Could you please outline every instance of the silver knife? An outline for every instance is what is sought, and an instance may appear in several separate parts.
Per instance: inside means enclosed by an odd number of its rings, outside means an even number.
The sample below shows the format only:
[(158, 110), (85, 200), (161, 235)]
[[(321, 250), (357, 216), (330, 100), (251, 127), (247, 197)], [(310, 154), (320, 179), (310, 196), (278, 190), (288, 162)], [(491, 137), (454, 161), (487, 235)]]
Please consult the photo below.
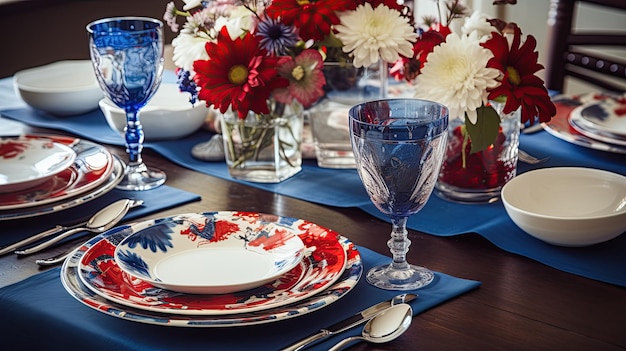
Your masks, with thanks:
[(361, 324), (366, 322), (378, 313), (387, 308), (393, 305), (401, 303), (407, 303), (417, 298), (418, 294), (400, 294), (389, 300), (381, 302), (366, 309), (356, 314), (330, 326), (322, 329), (318, 332), (291, 345), (279, 351), (299, 351), (316, 343), (323, 339), (335, 334), (340, 333)]

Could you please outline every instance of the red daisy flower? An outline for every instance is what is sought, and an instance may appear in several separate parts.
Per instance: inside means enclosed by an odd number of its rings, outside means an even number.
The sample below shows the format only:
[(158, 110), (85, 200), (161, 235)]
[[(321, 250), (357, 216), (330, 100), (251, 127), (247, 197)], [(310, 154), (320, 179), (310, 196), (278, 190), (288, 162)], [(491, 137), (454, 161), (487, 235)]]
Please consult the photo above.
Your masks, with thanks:
[(278, 75), (276, 68), (279, 58), (266, 56), (267, 52), (260, 47), (258, 38), (250, 33), (232, 40), (225, 26), (218, 35), (217, 43), (207, 42), (205, 47), (209, 60), (198, 60), (194, 62), (193, 67), (195, 74), (194, 80), (200, 88), (199, 99), (205, 100), (208, 106), (212, 104), (224, 114), (230, 107), (238, 112), (239, 118), (245, 118), (250, 110), (256, 113), (263, 114), (269, 113), (267, 102), (273, 89), (288, 86), (288, 81)]
[(502, 35), (494, 32), (489, 40), (482, 45), (490, 50), (495, 55), (486, 65), (499, 70), (503, 73), (501, 84), (489, 92), (488, 99), (495, 99), (501, 96), (506, 96), (506, 102), (503, 112), (508, 113), (512, 112), (521, 106), (522, 123), (528, 122), (533, 123), (537, 115), (540, 122), (548, 122), (556, 113), (556, 108), (552, 102), (541, 78), (534, 74), (545, 67), (538, 63), (538, 53), (535, 49), (537, 40), (532, 36), (528, 36), (526, 40), (521, 46), (521, 29), (516, 26), (513, 32), (513, 41), (510, 47), (506, 38)]
[(336, 25), (340, 22), (336, 12), (354, 10), (357, 6), (359, 1), (351, 0), (273, 0), (270, 5), (266, 10), (266, 14), (270, 17), (276, 19), (280, 18), (281, 21), (287, 25), (292, 25), (298, 28), (300, 37), (305, 41), (312, 39), (317, 41), (321, 41), (330, 33), (332, 25)]
[(278, 90), (274, 93), (274, 97), (279, 101), (285, 103), (291, 103), (294, 98), (306, 108), (310, 107), (314, 103), (324, 94), (323, 88), (326, 83), (322, 69), (323, 65), (323, 60), (321, 55), (317, 50), (311, 49), (307, 49), (294, 58), (286, 56), (279, 61), (278, 67), (278, 71), (281, 76), (290, 80), (290, 84), (288, 88)]

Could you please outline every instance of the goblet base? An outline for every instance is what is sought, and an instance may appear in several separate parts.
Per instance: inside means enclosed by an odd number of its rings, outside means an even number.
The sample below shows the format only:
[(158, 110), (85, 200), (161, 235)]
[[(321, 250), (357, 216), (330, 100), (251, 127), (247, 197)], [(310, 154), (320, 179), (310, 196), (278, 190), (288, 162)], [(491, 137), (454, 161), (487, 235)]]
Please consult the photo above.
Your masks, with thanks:
[(155, 188), (165, 183), (166, 179), (166, 174), (162, 171), (157, 169), (149, 168), (142, 163), (137, 165), (128, 165), (127, 170), (124, 177), (116, 187), (117, 189), (135, 191), (141, 191)]
[(369, 270), (366, 277), (368, 283), (379, 288), (389, 290), (412, 290), (424, 287), (432, 282), (434, 278), (434, 273), (431, 271), (423, 267), (413, 265), (409, 265), (406, 269), (393, 269), (391, 264), (388, 264), (375, 267)]

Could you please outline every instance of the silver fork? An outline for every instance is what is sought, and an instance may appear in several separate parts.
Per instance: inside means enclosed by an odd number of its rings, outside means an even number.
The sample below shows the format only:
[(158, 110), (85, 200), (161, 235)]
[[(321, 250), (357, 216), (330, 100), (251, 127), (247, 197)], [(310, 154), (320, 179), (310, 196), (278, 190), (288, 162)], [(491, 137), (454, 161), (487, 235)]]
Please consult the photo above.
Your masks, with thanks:
[(541, 158), (542, 159), (533, 156), (529, 154), (521, 149), (518, 149), (518, 159), (523, 162), (530, 164), (538, 164), (546, 161), (550, 158), (549, 157)]

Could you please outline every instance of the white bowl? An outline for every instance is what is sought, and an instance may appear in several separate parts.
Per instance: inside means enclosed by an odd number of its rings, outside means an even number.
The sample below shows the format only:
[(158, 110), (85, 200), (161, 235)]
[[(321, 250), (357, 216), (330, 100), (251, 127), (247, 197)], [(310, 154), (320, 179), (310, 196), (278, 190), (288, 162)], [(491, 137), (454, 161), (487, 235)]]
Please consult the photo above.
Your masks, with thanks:
[[(140, 120), (144, 133), (145, 141), (177, 139), (191, 134), (199, 129), (203, 124), (209, 112), (204, 102), (196, 102), (193, 106), (189, 101), (189, 94), (180, 92), (177, 84), (162, 83), (152, 99), (140, 111)], [(109, 99), (101, 99), (99, 105), (110, 127), (123, 135), (126, 122), (124, 110), (116, 106)]]
[(26, 69), (18, 72), (14, 75), (14, 85), (16, 92), (27, 104), (35, 109), (60, 116), (79, 115), (98, 108), (98, 101), (104, 97), (95, 76), (91, 62), (87, 60), (70, 60), (68, 61), (61, 61), (38, 67)]
[(592, 245), (615, 238), (626, 231), (626, 177), (621, 175), (602, 170), (573, 167), (559, 167), (535, 170), (518, 175), (503, 187), (501, 195), (506, 211), (515, 224), (532, 236), (551, 244), (570, 247)]

